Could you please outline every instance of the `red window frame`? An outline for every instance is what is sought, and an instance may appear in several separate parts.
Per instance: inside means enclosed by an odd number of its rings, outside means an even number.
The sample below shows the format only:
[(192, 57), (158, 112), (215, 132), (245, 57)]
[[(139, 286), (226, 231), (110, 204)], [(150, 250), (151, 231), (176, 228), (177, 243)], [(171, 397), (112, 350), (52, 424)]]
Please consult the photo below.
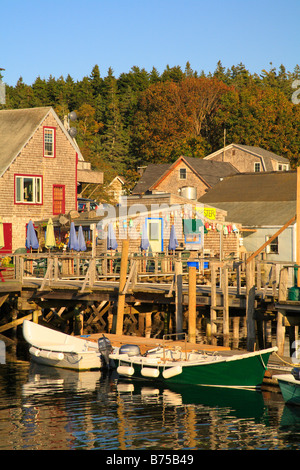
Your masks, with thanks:
[[(56, 127), (47, 126), (43, 126), (43, 156), (46, 158), (56, 158)], [(48, 128), (49, 129), (53, 131), (53, 155), (49, 155), (45, 154), (45, 132)]]

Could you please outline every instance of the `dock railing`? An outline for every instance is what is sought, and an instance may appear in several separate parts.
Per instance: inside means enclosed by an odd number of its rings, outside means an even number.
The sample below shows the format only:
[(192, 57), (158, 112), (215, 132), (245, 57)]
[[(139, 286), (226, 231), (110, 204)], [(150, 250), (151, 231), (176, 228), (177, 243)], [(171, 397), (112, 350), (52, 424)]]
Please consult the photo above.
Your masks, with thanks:
[[(278, 262), (257, 258), (247, 264), (245, 259), (229, 259), (221, 261), (216, 258), (203, 257), (189, 258), (190, 252), (176, 252), (175, 254), (157, 253), (147, 255), (132, 253), (128, 255), (126, 291), (129, 285), (133, 286), (138, 283), (150, 282), (155, 283), (174, 283), (175, 271), (180, 272), (183, 282), (188, 282), (188, 262), (193, 261), (197, 263), (197, 285), (211, 286), (212, 283), (221, 288), (224, 268), (227, 270), (226, 277), (229, 287), (235, 287), (237, 295), (241, 294), (242, 287), (246, 287), (248, 274), (250, 265), (253, 272), (255, 289), (263, 297), (268, 293), (272, 292), (274, 296), (278, 296), (280, 291), (281, 298), (287, 297), (288, 288), (294, 285), (294, 273), (295, 263), (282, 261)], [(81, 283), (83, 290), (86, 285), (90, 287), (102, 281), (118, 282), (120, 273), (121, 253), (105, 253), (92, 257), (91, 253), (84, 253), (27, 253), (6, 255), (5, 259), (10, 258), (9, 266), (2, 272), (5, 279), (17, 280), (22, 283), (31, 279), (41, 279), (41, 287), (60, 281), (76, 280)]]

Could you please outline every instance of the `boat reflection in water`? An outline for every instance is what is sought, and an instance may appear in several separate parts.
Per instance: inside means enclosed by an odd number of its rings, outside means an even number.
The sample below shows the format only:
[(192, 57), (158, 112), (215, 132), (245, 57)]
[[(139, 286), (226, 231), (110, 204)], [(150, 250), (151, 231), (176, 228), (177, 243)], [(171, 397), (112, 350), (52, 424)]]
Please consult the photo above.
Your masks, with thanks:
[(80, 372), (44, 366), (31, 363), (28, 382), (22, 386), (23, 396), (28, 399), (27, 405), (36, 398), (51, 400), (51, 396), (61, 393), (68, 393), (70, 397), (74, 394), (78, 396), (96, 392), (99, 402), (105, 402), (115, 394), (119, 397), (130, 397), (134, 401), (140, 401), (145, 404), (150, 404), (154, 403), (167, 406), (200, 405), (211, 407), (226, 408), (229, 413), (240, 418), (253, 418), (258, 419), (264, 414), (264, 401), (263, 394), (259, 391), (244, 389), (209, 387), (170, 384), (166, 386), (160, 383), (154, 384), (148, 381), (138, 380), (132, 381), (120, 378), (114, 370), (109, 372), (101, 371), (90, 371)]
[(147, 381), (143, 382), (118, 381), (117, 386), (118, 393), (122, 394), (126, 393), (135, 396), (140, 396), (143, 401), (148, 403), (152, 402), (161, 403), (167, 406), (202, 405), (213, 408), (225, 408), (229, 415), (233, 415), (237, 418), (250, 418), (258, 420), (264, 415), (265, 407), (263, 395), (260, 391), (256, 391), (247, 389), (229, 389), (217, 387), (190, 386), (184, 385), (152, 386)]
[(22, 424), (14, 434), (14, 448), (45, 449), (100, 449), (104, 450), (153, 449), (234, 449), (247, 448), (249, 441), (253, 447), (253, 432), (256, 439), (265, 438), (269, 425), (269, 411), (261, 391), (196, 386), (168, 385), (141, 380), (121, 379), (116, 372), (95, 371), (79, 372), (55, 368), (32, 363), (26, 381), (22, 386)]

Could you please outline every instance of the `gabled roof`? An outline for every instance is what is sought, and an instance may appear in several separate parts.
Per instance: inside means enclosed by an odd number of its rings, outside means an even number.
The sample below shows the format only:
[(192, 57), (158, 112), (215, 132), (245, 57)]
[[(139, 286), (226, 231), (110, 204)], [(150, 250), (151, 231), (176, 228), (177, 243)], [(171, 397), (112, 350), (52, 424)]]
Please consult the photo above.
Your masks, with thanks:
[(296, 212), (297, 171), (275, 172), (246, 173), (242, 173), (227, 177), (199, 199), (199, 202), (210, 204), (226, 211), (228, 220), (232, 220), (245, 226), (261, 226), (282, 225), (292, 218)]
[(133, 194), (142, 194), (155, 188), (177, 167), (180, 162), (184, 162), (207, 186), (209, 188), (218, 183), (220, 179), (232, 174), (239, 173), (230, 163), (211, 161), (197, 158), (181, 156), (172, 164), (152, 164), (148, 165), (144, 173), (132, 191)]
[(279, 163), (288, 164), (290, 163), (288, 159), (272, 152), (261, 148), (256, 146), (250, 146), (232, 143), (225, 147), (203, 158), (207, 160), (213, 159), (213, 157), (223, 152), (232, 148), (238, 148), (262, 159), (263, 166), (266, 171), (272, 171), (272, 167), (270, 161), (273, 160), (277, 161)]
[(64, 127), (54, 110), (50, 107), (38, 107), (40, 108), (10, 109), (0, 110), (0, 177), (6, 171), (33, 135), (36, 130), (51, 112), (59, 126), (78, 154), (79, 160), (84, 160), (79, 149)]

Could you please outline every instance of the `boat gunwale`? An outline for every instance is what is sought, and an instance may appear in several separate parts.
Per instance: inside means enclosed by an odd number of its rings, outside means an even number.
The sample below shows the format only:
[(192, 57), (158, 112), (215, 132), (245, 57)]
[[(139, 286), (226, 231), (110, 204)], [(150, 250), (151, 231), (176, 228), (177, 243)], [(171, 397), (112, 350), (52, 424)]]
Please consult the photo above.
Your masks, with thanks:
[(300, 388), (300, 380), (296, 380), (292, 374), (280, 374), (278, 375), (273, 375), (273, 378), (277, 379), (278, 382), (282, 381), (280, 382), (288, 383), (292, 385), (298, 385)]
[[(231, 356), (227, 356), (217, 355), (216, 356), (202, 355), (209, 360), (205, 360), (176, 360), (163, 360), (159, 357), (155, 358), (153, 356), (153, 362), (142, 361), (148, 358), (141, 355), (132, 356), (128, 356), (128, 354), (119, 354), (113, 353), (109, 355), (110, 358), (117, 361), (133, 364), (143, 367), (144, 366), (156, 368), (157, 367), (165, 368), (166, 367), (171, 367), (175, 365), (180, 365), (184, 367), (203, 366), (223, 363), (246, 359), (267, 354), (272, 354), (270, 353), (275, 352), (279, 349), (277, 347), (273, 347), (262, 350), (247, 353), (243, 354), (235, 354)], [(161, 360), (163, 362), (154, 361), (154, 359)]]

